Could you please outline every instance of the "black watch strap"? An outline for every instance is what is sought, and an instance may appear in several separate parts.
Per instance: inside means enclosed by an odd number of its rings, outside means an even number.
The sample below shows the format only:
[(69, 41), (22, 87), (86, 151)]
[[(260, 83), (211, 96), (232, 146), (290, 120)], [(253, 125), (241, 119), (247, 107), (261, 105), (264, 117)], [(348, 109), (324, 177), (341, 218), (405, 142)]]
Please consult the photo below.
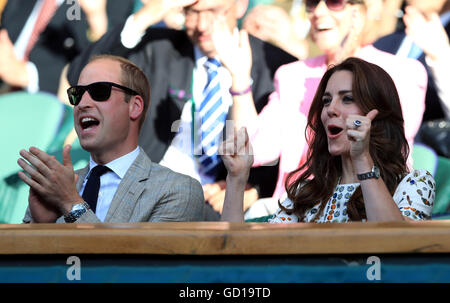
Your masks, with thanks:
[(374, 165), (372, 168), (373, 169), (369, 172), (361, 174), (357, 174), (358, 180), (360, 180), (360, 181), (369, 179), (373, 178), (377, 179), (380, 177), (380, 173), (378, 167)]

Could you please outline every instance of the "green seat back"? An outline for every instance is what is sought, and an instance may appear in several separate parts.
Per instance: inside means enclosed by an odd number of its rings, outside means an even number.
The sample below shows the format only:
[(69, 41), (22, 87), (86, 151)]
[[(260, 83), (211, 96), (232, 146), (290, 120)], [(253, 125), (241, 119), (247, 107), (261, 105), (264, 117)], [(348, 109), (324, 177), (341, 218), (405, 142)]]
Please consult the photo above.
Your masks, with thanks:
[(274, 217), (274, 215), (269, 215), (260, 217), (248, 219), (245, 220), (246, 223), (255, 222), (268, 222), (269, 220), (270, 219)]
[[(16, 92), (0, 96), (0, 119), (2, 126), (0, 129), (0, 141), (2, 145), (0, 152), (0, 223), (21, 223), (24, 214), (28, 203), (28, 186), (21, 181), (17, 176), (17, 172), (21, 169), (17, 163), (19, 156), (19, 151), (34, 146), (46, 151), (53, 145), (63, 144), (54, 140), (56, 139), (61, 130), (61, 126), (65, 120), (66, 128), (70, 128), (70, 121), (67, 112), (70, 107), (63, 104), (53, 95), (45, 93), (30, 94), (23, 92)], [(65, 134), (59, 134), (60, 142)]]
[(438, 163), (438, 156), (431, 148), (421, 144), (414, 144), (412, 149), (412, 153), (413, 165), (414, 169), (425, 169), (429, 172), (434, 176), (435, 175)]
[[(82, 148), (78, 139), (77, 137), (74, 142), (71, 145), (71, 151), (70, 151), (72, 162), (75, 171), (76, 170), (81, 169), (85, 167), (89, 162), (90, 156), (90, 154)], [(49, 152), (50, 155), (54, 155), (57, 159), (58, 161), (62, 162), (62, 148), (58, 149), (56, 149)]]
[(438, 156), (438, 163), (437, 170), (435, 175), (436, 187), (436, 195), (433, 210), (433, 215), (443, 214), (447, 214), (450, 219), (450, 159), (444, 157)]

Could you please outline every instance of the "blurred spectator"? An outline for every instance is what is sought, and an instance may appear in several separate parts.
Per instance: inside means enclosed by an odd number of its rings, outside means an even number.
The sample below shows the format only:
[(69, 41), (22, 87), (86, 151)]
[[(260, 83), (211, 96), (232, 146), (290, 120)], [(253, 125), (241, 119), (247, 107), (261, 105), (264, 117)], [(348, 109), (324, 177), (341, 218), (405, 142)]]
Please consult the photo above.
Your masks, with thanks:
[(61, 73), (65, 65), (80, 53), (82, 49), (88, 45), (90, 41), (95, 41), (105, 33), (109, 23), (113, 24), (123, 19), (131, 12), (132, 6), (131, 0), (126, 1), (110, 0), (107, 5), (106, 0), (83, 0), (79, 1), (80, 6), (73, 1), (55, 0), (15, 0), (8, 1), (2, 13), (0, 39), (0, 78), (3, 82), (4, 90), (26, 89), (30, 92), (45, 91), (56, 94)]
[(363, 43), (365, 45), (374, 43), (377, 39), (388, 34), (390, 34), (395, 31), (398, 20), (398, 12), (401, 8), (402, 0), (367, 0), (365, 1), (367, 8), (367, 18), (365, 26), (365, 32), (363, 36)]
[[(178, 7), (174, 7), (171, 11), (167, 13), (161, 21), (151, 26), (154, 27), (165, 27), (180, 30), (183, 28), (184, 24), (184, 16), (182, 8)], [(149, 0), (134, 0), (134, 6), (133, 13), (134, 13), (140, 10)]]
[[(449, 8), (449, 1), (442, 11), (446, 11), (441, 16), (441, 19), (437, 13), (430, 13), (425, 15), (412, 6), (406, 8), (406, 12), (404, 19), (406, 27), (405, 31), (418, 47), (422, 49), (425, 55), (425, 61), (434, 81), (435, 89), (439, 99), (445, 117), (441, 119), (437, 119), (426, 122), (421, 127), (416, 139), (429, 146), (440, 156), (450, 158), (450, 92), (448, 84), (450, 65), (450, 50), (448, 34), (442, 24), (441, 20), (449, 19), (450, 15)], [(450, 22), (446, 22), (448, 28)]]
[[(239, 19), (238, 20), (238, 27), (241, 28), (242, 28), (242, 23), (246, 16), (255, 6), (260, 5), (270, 5), (274, 3), (276, 1), (272, 0), (248, 0), (247, 10), (246, 11), (244, 15)], [(293, 1), (291, 0), (286, 0), (289, 1)]]
[[(417, 23), (420, 19), (417, 18), (417, 12), (421, 12), (425, 19), (431, 20), (434, 14), (439, 14), (441, 22), (448, 36), (450, 29), (450, 4), (448, 0), (429, 0), (425, 1), (419, 0), (407, 0), (406, 2), (412, 9), (406, 9), (405, 21), (407, 20), (410, 35), (407, 35), (406, 29), (394, 33), (381, 38), (373, 44), (378, 48), (399, 56), (413, 58), (418, 60), (427, 68), (428, 76), (428, 86), (426, 94), (426, 106), (423, 118), (424, 122), (431, 120), (445, 118), (445, 104), (440, 98), (436, 86), (435, 79), (425, 58), (427, 54), (419, 47), (424, 45), (413, 27), (417, 29)], [(440, 29), (429, 29), (432, 31), (426, 32), (427, 37), (425, 45), (436, 38), (441, 40)], [(443, 40), (432, 42), (430, 46), (436, 43), (446, 42)]]
[(1, 15), (3, 11), (5, 6), (6, 6), (7, 0), (0, 0), (0, 27), (1, 25)]
[[(450, 48), (448, 35), (444, 27), (438, 14), (434, 12), (424, 15), (416, 7), (410, 6), (406, 8), (406, 13), (404, 19), (406, 28), (405, 31), (408, 37), (410, 37), (417, 46), (422, 49), (425, 55), (425, 61), (432, 75), (437, 93), (440, 99), (442, 108), (446, 119), (450, 121), (450, 87), (447, 82), (450, 78)], [(446, 12), (447, 18), (450, 18), (450, 12)]]
[(257, 5), (248, 13), (243, 22), (242, 28), (246, 30), (251, 34), (265, 41), (271, 42), (299, 59), (305, 59), (308, 54), (308, 45), (304, 38), (299, 36), (294, 27), (294, 22), (285, 10), (277, 6), (271, 5)]
[(252, 10), (255, 6), (261, 5), (265, 5), (274, 4), (274, 2), (278, 2), (275, 0), (249, 0), (247, 11), (247, 13)]

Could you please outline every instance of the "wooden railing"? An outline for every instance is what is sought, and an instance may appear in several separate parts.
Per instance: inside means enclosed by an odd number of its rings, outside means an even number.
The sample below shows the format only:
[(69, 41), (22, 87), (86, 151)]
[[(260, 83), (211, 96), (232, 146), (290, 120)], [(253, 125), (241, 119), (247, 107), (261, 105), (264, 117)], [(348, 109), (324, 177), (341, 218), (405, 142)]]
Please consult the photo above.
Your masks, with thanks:
[(266, 255), (295, 254), (354, 254), (377, 253), (450, 253), (450, 220), (424, 222), (375, 223), (289, 224), (206, 222), (89, 224), (42, 224), (0, 225), (0, 254), (152, 254), (175, 255)]

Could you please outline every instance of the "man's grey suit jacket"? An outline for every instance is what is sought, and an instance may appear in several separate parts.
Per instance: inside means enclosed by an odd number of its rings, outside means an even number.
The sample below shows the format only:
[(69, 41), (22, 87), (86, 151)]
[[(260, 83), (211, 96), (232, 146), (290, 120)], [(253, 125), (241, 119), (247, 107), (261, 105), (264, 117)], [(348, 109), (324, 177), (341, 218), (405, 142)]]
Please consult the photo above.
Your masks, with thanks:
[[(167, 168), (152, 162), (147, 156), (144, 151), (140, 148), (139, 155), (128, 170), (120, 183), (114, 196), (104, 222), (162, 222), (185, 221), (204, 221), (204, 200), (202, 187), (198, 181), (188, 176), (177, 173)], [(102, 223), (90, 209), (74, 223)], [(79, 175), (77, 186), (77, 190), (79, 191), (89, 170), (89, 166), (75, 172)], [(27, 223), (31, 221), (31, 215), (28, 208), (23, 222)], [(57, 223), (65, 223), (63, 216), (57, 219)]]

